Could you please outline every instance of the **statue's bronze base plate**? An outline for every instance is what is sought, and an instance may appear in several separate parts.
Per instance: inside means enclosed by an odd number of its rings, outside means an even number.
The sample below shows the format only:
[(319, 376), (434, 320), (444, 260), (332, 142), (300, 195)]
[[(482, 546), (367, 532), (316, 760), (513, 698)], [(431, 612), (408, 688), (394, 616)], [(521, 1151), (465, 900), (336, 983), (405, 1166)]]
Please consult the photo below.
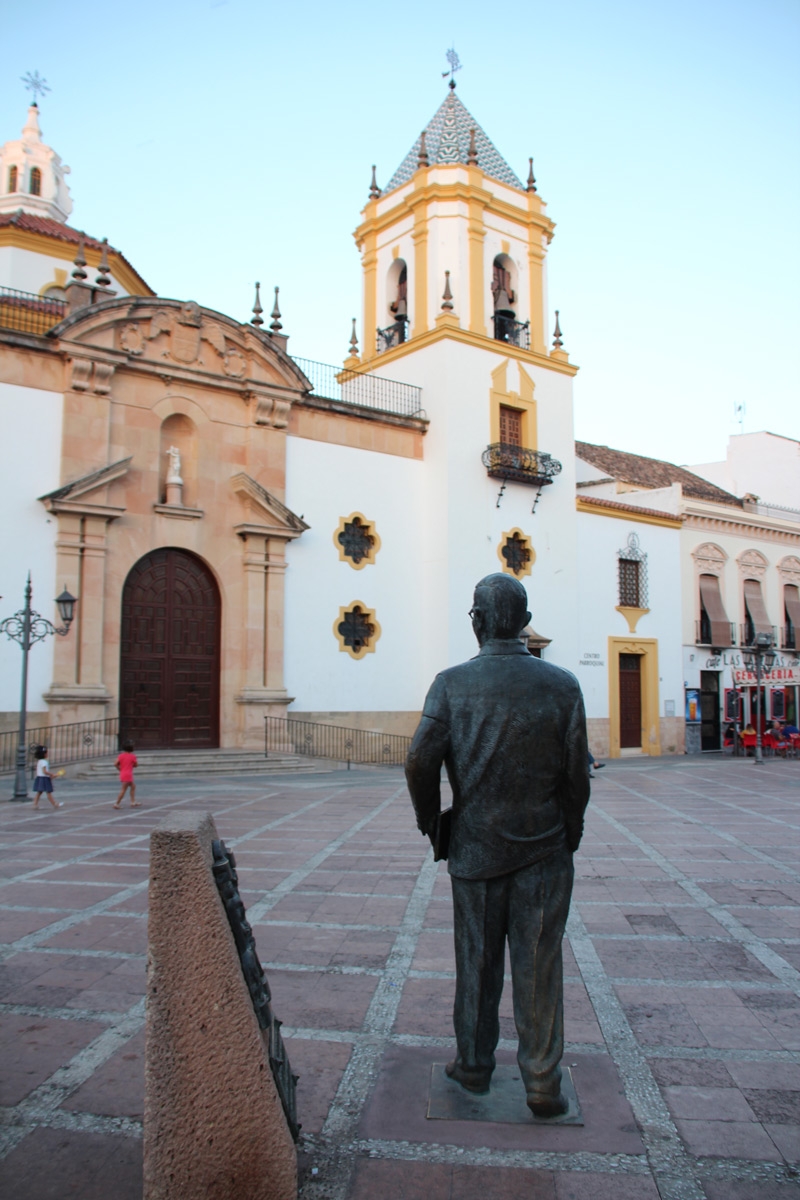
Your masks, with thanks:
[(437, 1063), (432, 1066), (427, 1119), (480, 1121), (494, 1123), (583, 1126), (584, 1122), (569, 1067), (562, 1067), (563, 1072), (561, 1088), (569, 1103), (568, 1111), (564, 1115), (548, 1118), (535, 1118), (527, 1107), (525, 1091), (518, 1066), (497, 1064), (493, 1074), (490, 1091), (482, 1095), (471, 1093), (445, 1075), (444, 1064)]

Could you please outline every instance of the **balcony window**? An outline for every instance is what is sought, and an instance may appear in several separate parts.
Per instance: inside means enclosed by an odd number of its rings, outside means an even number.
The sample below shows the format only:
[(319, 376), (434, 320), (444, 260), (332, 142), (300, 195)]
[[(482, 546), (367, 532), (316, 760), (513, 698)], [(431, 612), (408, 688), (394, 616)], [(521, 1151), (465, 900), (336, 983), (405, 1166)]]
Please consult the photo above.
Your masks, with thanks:
[(620, 607), (647, 608), (648, 604), (647, 587), (647, 555), (641, 550), (638, 535), (632, 532), (628, 536), (626, 547), (618, 551), (618, 591)]
[(500, 419), (500, 442), (505, 445), (512, 446), (522, 446), (522, 411), (501, 404), (499, 411)]
[(698, 644), (723, 648), (732, 646), (733, 642), (731, 624), (726, 613), (720, 592), (719, 581), (717, 575), (701, 574), (699, 578), (700, 596), (700, 628), (698, 632)]
[(800, 631), (800, 588), (796, 585), (786, 584), (784, 588), (785, 622), (783, 646), (788, 649), (798, 649), (798, 631)]
[(745, 621), (744, 636), (746, 645), (754, 644), (757, 634), (764, 633), (773, 636), (773, 629), (766, 611), (759, 581), (745, 578), (744, 583)]

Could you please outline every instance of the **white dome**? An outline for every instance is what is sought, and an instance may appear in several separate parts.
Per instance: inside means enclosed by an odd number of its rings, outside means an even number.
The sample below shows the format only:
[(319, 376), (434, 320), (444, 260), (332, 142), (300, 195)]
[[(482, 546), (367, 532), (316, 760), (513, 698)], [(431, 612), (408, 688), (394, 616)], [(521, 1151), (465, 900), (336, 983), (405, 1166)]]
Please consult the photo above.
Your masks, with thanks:
[(71, 169), (62, 164), (60, 157), (53, 149), (42, 142), (38, 107), (35, 103), (28, 108), (28, 116), (20, 139), (6, 142), (0, 149), (0, 213), (19, 210), (65, 223), (73, 207), (65, 177)]

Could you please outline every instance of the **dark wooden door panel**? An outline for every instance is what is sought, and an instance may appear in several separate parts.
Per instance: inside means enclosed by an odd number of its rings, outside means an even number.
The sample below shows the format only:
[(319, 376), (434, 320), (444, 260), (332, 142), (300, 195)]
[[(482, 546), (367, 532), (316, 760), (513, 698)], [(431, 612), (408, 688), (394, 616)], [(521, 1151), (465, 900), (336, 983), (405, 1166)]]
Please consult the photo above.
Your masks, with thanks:
[(121, 728), (123, 736), (133, 738), (139, 747), (216, 747), (219, 733), (220, 601), (216, 583), (204, 564), (196, 557), (182, 550), (164, 549), (148, 553), (132, 568), (123, 591), (121, 647)]
[(641, 683), (640, 656), (629, 654), (620, 655), (619, 672), (620, 718), (620, 748), (640, 747), (642, 742), (641, 723)]

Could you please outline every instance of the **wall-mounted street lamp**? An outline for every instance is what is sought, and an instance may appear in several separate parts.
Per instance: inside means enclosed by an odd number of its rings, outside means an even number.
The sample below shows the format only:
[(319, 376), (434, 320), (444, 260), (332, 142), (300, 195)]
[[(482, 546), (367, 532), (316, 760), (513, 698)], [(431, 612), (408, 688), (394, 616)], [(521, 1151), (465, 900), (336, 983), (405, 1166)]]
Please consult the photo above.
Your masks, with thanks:
[(26, 724), (28, 669), (28, 654), (31, 647), (37, 642), (51, 635), (67, 636), (74, 617), (76, 598), (65, 588), (55, 601), (64, 627), (58, 628), (31, 608), (32, 586), (29, 572), (25, 590), (25, 607), (12, 616), (0, 622), (0, 631), (19, 644), (23, 655), (18, 740), (14, 792), (10, 799), (15, 802), (28, 799), (28, 788), (26, 764)]
[(774, 664), (776, 656), (776, 651), (773, 645), (772, 635), (766, 632), (761, 632), (756, 635), (753, 645), (743, 650), (743, 658), (748, 671), (755, 671), (756, 677), (756, 738), (755, 763), (763, 763), (761, 723), (761, 682), (763, 669), (769, 672)]

